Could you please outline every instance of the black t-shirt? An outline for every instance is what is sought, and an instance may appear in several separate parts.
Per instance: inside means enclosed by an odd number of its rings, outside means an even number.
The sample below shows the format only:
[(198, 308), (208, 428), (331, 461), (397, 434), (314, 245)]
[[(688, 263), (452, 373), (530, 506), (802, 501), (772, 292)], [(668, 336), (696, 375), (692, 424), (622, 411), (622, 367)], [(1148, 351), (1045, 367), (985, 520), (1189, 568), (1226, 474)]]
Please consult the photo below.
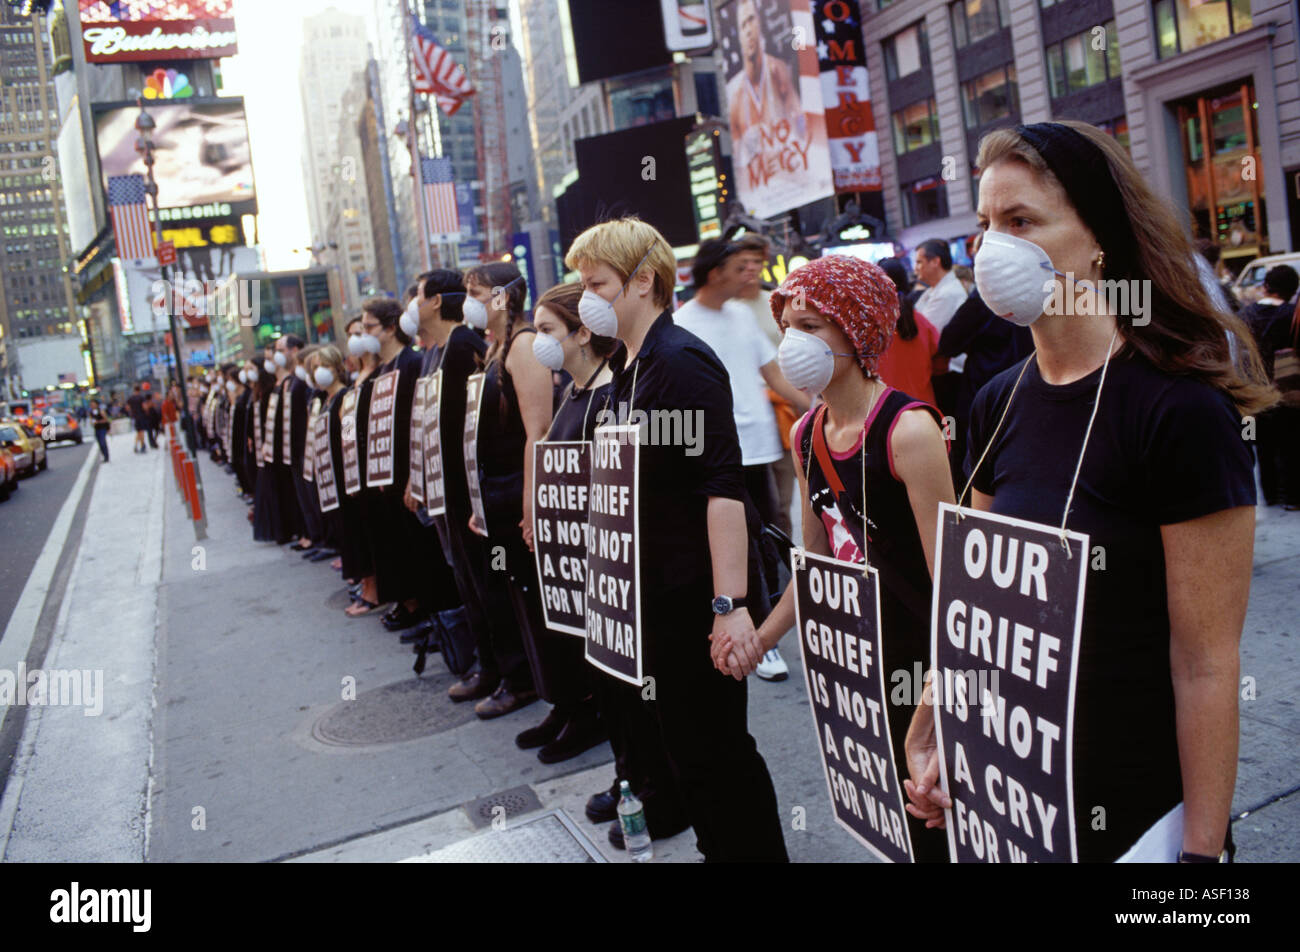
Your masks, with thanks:
[[(1090, 549), (1079, 655), (1074, 732), (1075, 811), (1079, 856), (1083, 861), (1113, 861), (1182, 797), (1170, 663), (1170, 631), (1161, 527), (1255, 502), (1252, 453), (1242, 438), (1241, 417), (1227, 396), (1203, 382), (1162, 373), (1140, 356), (1116, 356), (1110, 362), (1066, 528), (1088, 534)], [(973, 483), (975, 488), (994, 497), (992, 511), (1058, 528), (1101, 376), (1101, 368), (1080, 380), (1060, 386), (1045, 383), (1032, 356), (1008, 414)], [(996, 376), (977, 396), (972, 410), (966, 470), (968, 476), (990, 438), (1024, 361)], [(1106, 829), (1093, 830), (1094, 807), (1105, 808)]]
[(547, 442), (574, 442), (591, 440), (601, 411), (608, 405), (613, 381), (591, 389), (581, 389), (571, 385), (564, 390), (546, 438)]
[(1268, 304), (1253, 302), (1241, 311), (1239, 315), (1248, 325), (1258, 345), (1266, 374), (1272, 377), (1277, 350), (1295, 346), (1294, 325), (1294, 303)]
[(710, 497), (746, 500), (729, 377), (719, 358), (703, 340), (673, 322), (671, 310), (664, 310), (652, 324), (632, 365), (626, 366), (627, 348), (620, 348), (609, 362), (614, 373), (609, 412), (617, 423), (640, 423), (629, 415), (638, 410), (646, 412), (649, 436), (682, 434), (667, 445), (641, 446), (639, 519), (642, 597), (649, 604), (656, 593), (677, 587), (712, 587), (712, 569), (706, 508)]
[(470, 507), (463, 455), (463, 434), (466, 409), (466, 381), (478, 368), (478, 360), (486, 351), (487, 345), (469, 326), (461, 324), (453, 328), (445, 345), (440, 348), (435, 369), (442, 369), (439, 427), (447, 505), (457, 513), (468, 513)]
[(134, 421), (143, 422), (147, 422), (147, 414), (144, 409), (144, 404), (145, 398), (141, 393), (136, 393), (127, 399), (127, 404), (130, 415)]

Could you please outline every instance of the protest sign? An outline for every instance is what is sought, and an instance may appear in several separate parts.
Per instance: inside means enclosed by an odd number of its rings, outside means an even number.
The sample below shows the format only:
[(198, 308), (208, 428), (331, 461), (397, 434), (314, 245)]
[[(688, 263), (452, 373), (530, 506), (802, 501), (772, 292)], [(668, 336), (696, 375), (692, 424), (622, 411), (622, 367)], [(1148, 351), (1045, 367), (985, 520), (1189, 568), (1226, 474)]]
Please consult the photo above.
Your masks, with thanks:
[(590, 479), (590, 444), (584, 441), (535, 443), (533, 465), (533, 540), (545, 621), (548, 629), (580, 636), (586, 635), (586, 617), (584, 609), (588, 522), (588, 494)]
[(876, 856), (889, 862), (912, 862), (914, 857), (888, 719), (879, 602), (879, 579), (875, 570), (857, 564), (797, 550), (792, 557), (797, 632), (818, 745), (836, 820)]
[(340, 406), (341, 442), (343, 454), (345, 493), (350, 496), (358, 493), (361, 488), (361, 482), (359, 466), (359, 452), (357, 442), (357, 415), (358, 391), (353, 389), (345, 393)]
[(399, 371), (393, 370), (376, 378), (371, 393), (368, 421), (366, 483), (367, 487), (378, 487), (392, 485), (394, 481), (394, 428), (396, 396)]
[(422, 457), (424, 465), (424, 486), (426, 511), (433, 516), (442, 515), (446, 511), (445, 488), (440, 430), (442, 369), (439, 369), (427, 378), (423, 412), (422, 441)]
[(1087, 565), (1088, 536), (1074, 532), (1061, 533), (1057, 528), (968, 509), (959, 510), (941, 503), (936, 545), (932, 627), (936, 736), (939, 748), (941, 785), (953, 801), (946, 822), (953, 862), (1072, 862), (1077, 860), (1072, 769), (1073, 707)]
[(591, 451), (585, 607), (586, 659), (610, 675), (639, 686), (643, 680), (643, 659), (640, 604), (638, 518), (639, 430), (638, 426), (603, 426), (596, 429)]
[(480, 372), (468, 376), (466, 384), (466, 411), (463, 438), (463, 455), (472, 513), (476, 517), (482, 532), (487, 533), (486, 518), (481, 491), (477, 461), (477, 439), (480, 410), (485, 378), (485, 374)]
[(314, 473), (321, 511), (328, 512), (338, 508), (339, 502), (331, 447), (330, 432), (331, 421), (329, 413), (325, 411), (317, 415), (309, 444), (309, 455), (314, 455)]
[(428, 378), (420, 378), (416, 383), (408, 437), (410, 448), (409, 457), (408, 490), (417, 503), (423, 505), (425, 501), (423, 445), (424, 417)]

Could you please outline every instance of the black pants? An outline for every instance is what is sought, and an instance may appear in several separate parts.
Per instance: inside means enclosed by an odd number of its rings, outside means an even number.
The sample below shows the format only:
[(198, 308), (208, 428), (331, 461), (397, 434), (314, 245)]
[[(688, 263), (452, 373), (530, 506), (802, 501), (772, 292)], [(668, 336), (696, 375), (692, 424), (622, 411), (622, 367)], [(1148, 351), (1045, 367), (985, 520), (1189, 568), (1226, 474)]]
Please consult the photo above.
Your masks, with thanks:
[(342, 546), (340, 550), (343, 578), (358, 581), (373, 574), (374, 570), (370, 553), (369, 526), (366, 520), (366, 509), (362, 491), (352, 495), (341, 494), (339, 511), (342, 534)]
[(691, 824), (686, 799), (679, 787), (675, 772), (664, 746), (652, 708), (653, 702), (642, 698), (642, 688), (622, 681), (592, 667), (592, 677), (600, 716), (607, 730), (618, 779), (627, 781), (643, 805), (651, 836), (670, 835)]
[(1283, 504), (1300, 505), (1300, 409), (1280, 405), (1257, 415), (1256, 440), (1256, 454), (1260, 469), (1260, 482), (1266, 504)]
[[(515, 585), (510, 576), (513, 566), (525, 566), (532, 556), (523, 543), (517, 523), (519, 515), (511, 521), (500, 513), (488, 512), (488, 527), (497, 527), (500, 531), (490, 535), (483, 547), (482, 574), (485, 600), (484, 605), (490, 644), (487, 654), (495, 661), (493, 666), (486, 665), (484, 653), (480, 653), (480, 663), (486, 675), (494, 674), (513, 692), (535, 690), (527, 651), (524, 646), (525, 630), (514, 608), (517, 599), (529, 597), (514, 591)], [(536, 588), (534, 584), (531, 597), (536, 602)], [(532, 609), (525, 604), (525, 618)], [(540, 616), (540, 603), (536, 610)]]
[(108, 436), (108, 430), (96, 428), (95, 434), (102, 456), (104, 462), (109, 461)]
[(457, 506), (449, 505), (445, 513), (435, 517), (435, 525), (444, 556), (451, 568), (454, 582), (466, 611), (466, 618), (475, 641), (480, 670), (484, 678), (495, 684), (500, 681), (500, 670), (493, 647), (486, 609), (486, 594), (482, 569), (484, 555), (482, 538), (474, 534), (467, 526), (469, 515)]
[(274, 463), (269, 466), (274, 475), (278, 506), (282, 523), (281, 533), (285, 541), (302, 536), (306, 530), (302, 509), (296, 483), (297, 479), (292, 466), (286, 463)]
[(322, 524), (317, 493), (314, 484), (305, 480), (302, 476), (302, 465), (301, 461), (292, 465), (294, 484), (306, 534), (315, 546), (323, 542), (324, 529)]
[(747, 726), (747, 683), (719, 673), (712, 664), (709, 639), (714, 617), (709, 607), (713, 595), (711, 578), (702, 578), (687, 586), (664, 589), (648, 586), (642, 588), (643, 645), (646, 673), (654, 678), (654, 699), (648, 703), (679, 788), (683, 791), (699, 848), (708, 862), (788, 861), (775, 791), (767, 767)]

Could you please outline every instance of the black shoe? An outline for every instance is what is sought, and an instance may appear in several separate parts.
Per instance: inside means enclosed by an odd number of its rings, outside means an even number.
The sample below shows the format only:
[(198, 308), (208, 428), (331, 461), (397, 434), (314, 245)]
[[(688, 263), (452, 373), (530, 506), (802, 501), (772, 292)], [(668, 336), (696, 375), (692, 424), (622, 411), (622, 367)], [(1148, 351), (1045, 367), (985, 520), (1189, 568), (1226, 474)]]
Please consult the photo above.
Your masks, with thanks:
[(538, 760), (544, 764), (555, 764), (578, 756), (590, 749), (608, 740), (608, 735), (595, 717), (592, 711), (588, 710), (566, 722), (556, 739), (542, 747), (538, 752)]
[(427, 640), (429, 636), (435, 629), (434, 623), (430, 620), (425, 620), (424, 622), (403, 632), (399, 638), (400, 644), (411, 644)]
[(317, 550), (308, 560), (314, 563), (320, 562), (335, 558), (337, 553), (334, 549), (322, 548)]
[(415, 627), (427, 619), (427, 616), (423, 616), (414, 611), (408, 610), (399, 603), (388, 613), (383, 617), (383, 625), (389, 632), (400, 632)]
[(597, 793), (590, 797), (585, 808), (586, 815), (591, 822), (595, 824), (617, 820), (617, 804), (619, 800), (619, 783), (617, 778), (614, 783), (608, 790)]
[(518, 734), (515, 740), (517, 747), (526, 750), (544, 746), (553, 742), (561, 733), (566, 723), (566, 717), (558, 707), (553, 707), (546, 717), (539, 725), (525, 730)]
[(321, 550), (317, 547), (314, 546), (307, 549), (302, 552), (301, 557), (304, 561), (310, 559), (317, 554)]

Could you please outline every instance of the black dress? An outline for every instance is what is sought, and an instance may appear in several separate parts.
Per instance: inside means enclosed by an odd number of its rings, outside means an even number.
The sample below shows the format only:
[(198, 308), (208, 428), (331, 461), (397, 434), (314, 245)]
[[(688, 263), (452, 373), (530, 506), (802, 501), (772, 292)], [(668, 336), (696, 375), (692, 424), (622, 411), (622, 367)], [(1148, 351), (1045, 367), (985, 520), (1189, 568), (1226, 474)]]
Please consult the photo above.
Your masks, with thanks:
[[(343, 524), (344, 545), (341, 551), (343, 578), (358, 581), (373, 574), (374, 570), (370, 552), (367, 492), (365, 488), (366, 450), (364, 435), (367, 431), (370, 393), (373, 383), (373, 373), (358, 385), (354, 385), (349, 389), (357, 394), (355, 410), (355, 432), (357, 436), (357, 454), (361, 488), (354, 494), (340, 493), (340, 508)], [(344, 481), (342, 463), (342, 451), (340, 447), (340, 486)]]
[(254, 539), (261, 542), (275, 542), (281, 544), (288, 542), (290, 537), (283, 534), (283, 521), (280, 509), (278, 490), (274, 466), (266, 462), (263, 454), (265, 445), (273, 438), (268, 428), (275, 422), (267, 417), (271, 393), (267, 392), (254, 405), (255, 420), (254, 433), (261, 433), (262, 437), (260, 444), (256, 439), (253, 452), (256, 469), (253, 533)]

